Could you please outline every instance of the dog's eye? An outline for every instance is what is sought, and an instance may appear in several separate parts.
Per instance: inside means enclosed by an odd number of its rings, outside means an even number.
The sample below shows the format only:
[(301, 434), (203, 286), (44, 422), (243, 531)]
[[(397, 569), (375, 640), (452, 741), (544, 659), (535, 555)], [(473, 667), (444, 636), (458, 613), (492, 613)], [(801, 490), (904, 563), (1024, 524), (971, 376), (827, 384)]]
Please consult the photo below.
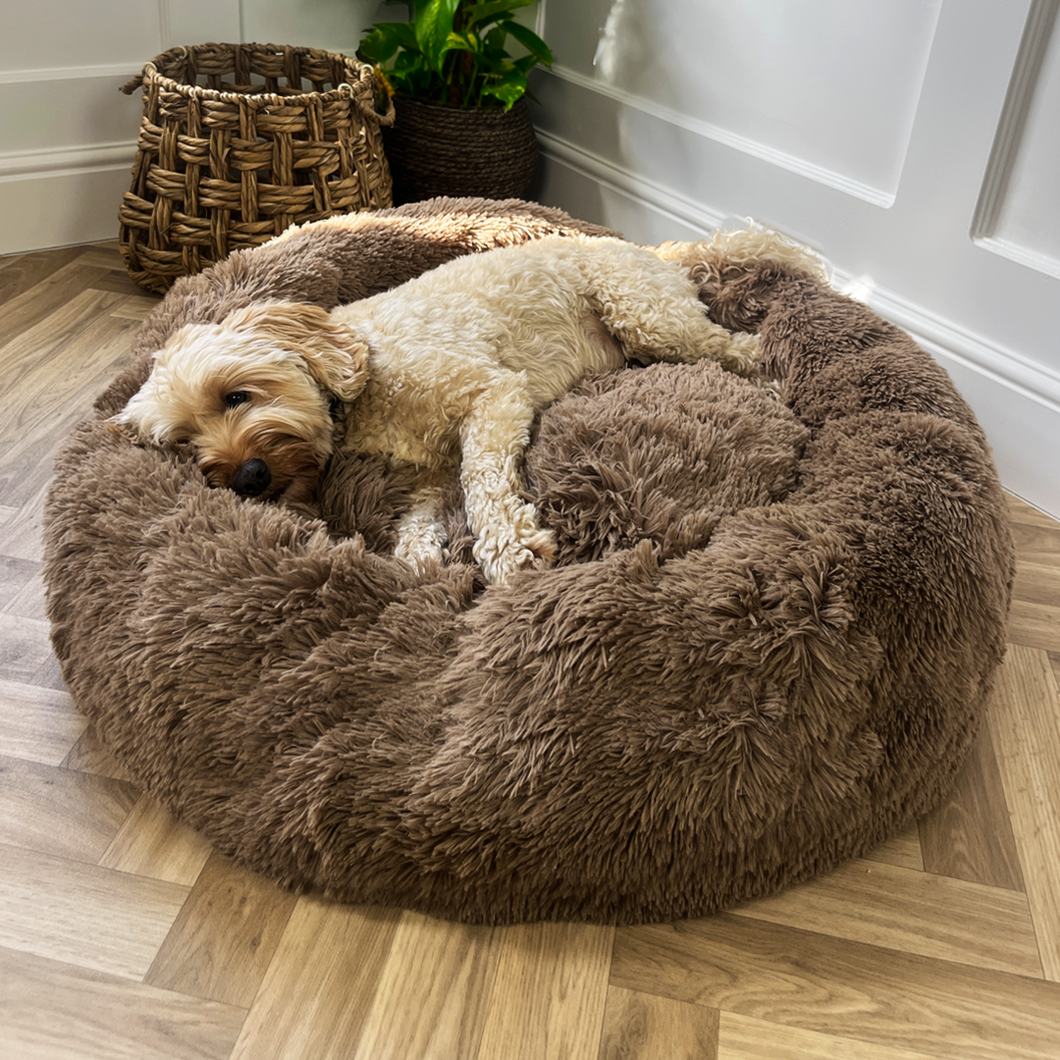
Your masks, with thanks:
[(246, 403), (250, 400), (250, 394), (244, 390), (238, 390), (229, 393), (224, 396), (224, 404), (229, 408), (235, 408)]

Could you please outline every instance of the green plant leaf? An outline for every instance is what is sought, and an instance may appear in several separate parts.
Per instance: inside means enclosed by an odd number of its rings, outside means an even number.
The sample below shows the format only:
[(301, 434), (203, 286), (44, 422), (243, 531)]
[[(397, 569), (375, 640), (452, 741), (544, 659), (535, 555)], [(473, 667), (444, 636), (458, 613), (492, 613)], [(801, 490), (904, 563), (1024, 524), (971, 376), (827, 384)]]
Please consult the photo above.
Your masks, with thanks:
[(448, 39), (454, 28), (454, 18), (457, 10), (460, 6), (462, 0), (426, 0), (425, 4), (417, 4), (414, 27), (416, 40), (428, 63), (437, 73), (442, 74), (442, 65), (448, 46)]
[[(406, 4), (411, 20), (403, 23), (376, 23), (363, 39), (357, 53), (362, 60), (372, 63), (387, 77), (394, 93), (449, 105), (470, 107), (503, 105), (507, 109), (527, 91), (526, 73), (537, 63), (552, 64), (552, 52), (540, 37), (512, 18), (513, 11), (530, 6), (535, 0), (483, 0), (477, 4), (464, 0), (412, 0)], [(507, 49), (514, 44), (519, 45), (519, 58), (514, 60)]]
[(531, 30), (516, 21), (508, 21), (500, 24), (503, 28), (529, 52), (539, 62), (551, 66), (553, 62), (553, 54), (545, 42)]
[(491, 0), (489, 2), (472, 5), (464, 9), (462, 17), (464, 27), (472, 26), (481, 27), (499, 19), (510, 17), (511, 12), (516, 9), (529, 6), (534, 0)]
[(533, 55), (527, 55), (513, 61), (513, 65), (518, 71), (524, 75), (539, 62)]
[(419, 50), (412, 27), (407, 23), (377, 23), (363, 39), (357, 53), (358, 58), (374, 64), (383, 64), (393, 57), (400, 48)]
[(472, 32), (454, 33), (449, 36), (447, 43), (448, 50), (470, 51), (476, 54), (483, 54), (483, 41), (478, 35)]
[(526, 93), (527, 87), (527, 79), (517, 71), (511, 69), (498, 80), (491, 79), (483, 86), (482, 95), (495, 98), (504, 104), (505, 110), (510, 110), (514, 103)]

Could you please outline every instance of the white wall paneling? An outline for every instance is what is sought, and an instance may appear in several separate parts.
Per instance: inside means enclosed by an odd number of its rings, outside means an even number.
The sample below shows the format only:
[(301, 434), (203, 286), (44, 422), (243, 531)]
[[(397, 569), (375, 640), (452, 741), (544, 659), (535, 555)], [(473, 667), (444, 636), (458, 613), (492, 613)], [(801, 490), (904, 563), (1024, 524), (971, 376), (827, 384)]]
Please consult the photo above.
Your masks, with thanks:
[(1059, 0), (1035, 0), (1029, 15), (973, 225), (973, 234), (980, 246), (1055, 277), (1060, 277), (1060, 210), (1056, 209), (1060, 186), (1060, 33), (1057, 29)]
[[(1032, 502), (1060, 516), (1060, 342), (1060, 285), (1049, 268), (1017, 263), (984, 242), (1006, 238), (1043, 257), (1056, 257), (1052, 233), (1060, 230), (1058, 157), (1060, 30), (1041, 45), (1042, 28), (1053, 24), (1058, 0), (1018, 0), (1001, 6), (988, 0), (894, 3), (764, 0), (738, 5), (690, 0), (591, 0), (575, 5), (550, 0), (539, 24), (557, 56), (557, 70), (536, 75), (533, 89), (543, 105), (533, 111), (546, 160), (538, 197), (646, 242), (709, 231), (723, 218), (755, 218), (815, 247), (833, 266), (839, 285), (852, 283), (879, 312), (915, 334), (956, 380), (989, 435), (1005, 485)], [(1022, 75), (1026, 114), (1007, 164), (1009, 176), (989, 237), (973, 229), (1006, 103)], [(1037, 40), (1041, 68), (1026, 76), (1028, 40)], [(877, 66), (870, 58), (876, 46), (885, 57)]]
[(563, 45), (554, 74), (765, 161), (886, 207), (894, 201), (942, 0), (803, 0), (799, 3), (732, 4), (726, 0), (698, 0), (694, 3), (636, 0), (591, 0), (586, 4), (551, 3), (547, 11), (547, 32)]

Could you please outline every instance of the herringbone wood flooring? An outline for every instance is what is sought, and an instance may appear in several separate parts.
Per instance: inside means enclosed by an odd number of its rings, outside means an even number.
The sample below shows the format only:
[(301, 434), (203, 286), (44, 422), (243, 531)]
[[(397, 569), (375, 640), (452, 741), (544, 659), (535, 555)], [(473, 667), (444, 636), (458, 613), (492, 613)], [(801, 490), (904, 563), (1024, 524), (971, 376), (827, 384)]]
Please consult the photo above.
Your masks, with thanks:
[(0, 1054), (7, 1060), (233, 1058), (251, 1060), (544, 1058), (866, 1060), (1060, 1058), (1060, 525), (1015, 499), (1010, 505), (1021, 559), (1008, 653), (981, 741), (950, 801), (910, 832), (817, 882), (703, 921), (626, 929), (558, 924), (496, 929), (458, 926), (391, 909), (346, 907), (288, 895), (226, 861), (132, 786), (73, 709), (49, 649), (40, 572), (40, 513), (53, 450), (121, 363), (138, 322), (154, 303), (128, 282), (114, 246), (53, 251), (0, 260), (0, 909)]

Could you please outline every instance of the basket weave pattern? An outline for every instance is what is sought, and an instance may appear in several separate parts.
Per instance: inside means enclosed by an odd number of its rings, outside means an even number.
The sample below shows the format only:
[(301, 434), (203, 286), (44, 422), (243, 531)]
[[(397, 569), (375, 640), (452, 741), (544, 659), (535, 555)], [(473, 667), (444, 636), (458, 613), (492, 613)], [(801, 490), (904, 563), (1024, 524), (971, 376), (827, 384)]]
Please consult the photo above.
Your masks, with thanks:
[(163, 292), (180, 276), (197, 273), (234, 250), (262, 244), (291, 226), (341, 213), (392, 205), (391, 177), (383, 149), (380, 126), (393, 123), (393, 105), (382, 115), (375, 110), (376, 83), (372, 68), (344, 56), (308, 48), (253, 44), (207, 44), (173, 49), (156, 57), (122, 90), (130, 94), (142, 85), (144, 106), (131, 185), (121, 204), (119, 242), (129, 274), (142, 287)]

